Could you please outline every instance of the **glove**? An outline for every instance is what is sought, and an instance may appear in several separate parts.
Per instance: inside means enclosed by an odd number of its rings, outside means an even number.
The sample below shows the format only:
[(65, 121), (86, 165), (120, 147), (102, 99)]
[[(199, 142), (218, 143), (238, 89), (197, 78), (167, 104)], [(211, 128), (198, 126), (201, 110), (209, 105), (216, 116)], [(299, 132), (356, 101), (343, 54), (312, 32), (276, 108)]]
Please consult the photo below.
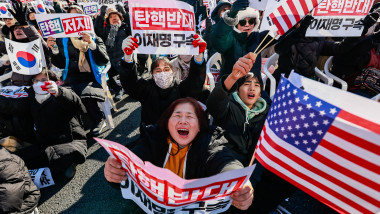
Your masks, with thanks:
[(107, 6), (106, 5), (102, 5), (104, 6), (101, 6), (100, 10), (100, 14), (103, 18), (105, 15), (107, 10)]
[(375, 12), (371, 12), (373, 13), (368, 14), (364, 19), (362, 22), (363, 26), (368, 29), (369, 28), (373, 25), (376, 24), (377, 21), (379, 17), (379, 13)]
[(212, 32), (212, 23), (211, 18), (207, 17), (209, 18), (206, 18), (206, 28), (207, 32)]
[(245, 8), (249, 7), (249, 0), (236, 0), (232, 5), (232, 6), (229, 13), (228, 14), (229, 17), (234, 18), (235, 18), (237, 14), (240, 10), (244, 10)]
[(300, 28), (306, 30), (310, 25), (313, 19), (314, 19), (312, 15), (306, 15), (303, 19), (300, 24)]
[(44, 91), (46, 91), (51, 94), (55, 96), (56, 98), (59, 94), (58, 87), (56, 83), (53, 81), (46, 81), (44, 86), (43, 84), (41, 87), (41, 89)]
[(19, 4), (17, 1), (12, 1), (12, 7), (14, 8), (9, 10), (9, 11), (12, 15), (19, 23), (21, 26), (28, 25), (27, 21), (26, 20), (26, 16), (25, 16), (27, 8), (27, 5), (23, 8), (21, 1)]
[(138, 48), (138, 43), (137, 45), (138, 40), (135, 37), (129, 36), (127, 38), (123, 40), (122, 47), (123, 50), (125, 54), (125, 61), (130, 62), (132, 58), (132, 54), (135, 49)]
[(198, 34), (196, 34), (192, 37), (194, 37), (194, 39), (192, 43), (193, 47), (198, 47), (199, 45), (199, 54), (203, 53), (206, 50), (207, 44)]
[(123, 6), (119, 5), (121, 4), (116, 4), (115, 6), (116, 10), (122, 14), (122, 16), (126, 15), (126, 11), (124, 10)]

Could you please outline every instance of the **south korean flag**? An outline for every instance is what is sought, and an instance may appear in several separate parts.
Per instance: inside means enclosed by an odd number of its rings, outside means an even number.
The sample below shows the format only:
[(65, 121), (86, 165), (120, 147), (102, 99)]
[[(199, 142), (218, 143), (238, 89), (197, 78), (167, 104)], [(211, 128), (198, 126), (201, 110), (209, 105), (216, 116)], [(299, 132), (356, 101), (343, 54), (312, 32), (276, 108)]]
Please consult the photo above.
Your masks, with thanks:
[(13, 18), (13, 17), (9, 11), (9, 8), (11, 8), (9, 3), (1, 2), (0, 5), (0, 18)]
[(45, 58), (40, 38), (28, 43), (21, 43), (9, 40), (10, 39), (5, 39), (6, 48), (12, 68), (12, 71), (20, 74), (29, 75), (34, 75), (42, 72), (42, 68), (46, 66)]
[(32, 2), (31, 2), (37, 14), (47, 14), (45, 6), (43, 1), (41, 0), (37, 0)]

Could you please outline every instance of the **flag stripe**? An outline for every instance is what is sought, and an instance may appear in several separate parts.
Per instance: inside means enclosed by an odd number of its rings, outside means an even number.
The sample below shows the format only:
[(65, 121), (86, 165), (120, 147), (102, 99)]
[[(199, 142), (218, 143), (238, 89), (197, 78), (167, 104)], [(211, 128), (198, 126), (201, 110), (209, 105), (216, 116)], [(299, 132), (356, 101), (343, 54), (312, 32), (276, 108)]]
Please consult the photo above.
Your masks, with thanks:
[(340, 147), (337, 146), (330, 142), (326, 140), (321, 140), (323, 141), (319, 144), (322, 146), (331, 151), (333, 151), (343, 157), (349, 160), (353, 160), (355, 164), (367, 169), (368, 170), (373, 171), (373, 173), (380, 172), (380, 167), (360, 157), (365, 157), (363, 156), (358, 156), (346, 151)]
[[(340, 213), (344, 213), (348, 214), (353, 213), (360, 213), (359, 211), (355, 210), (342, 202), (334, 198), (330, 195), (326, 193), (322, 192), (324, 196), (317, 194), (323, 191), (306, 181), (300, 179), (281, 167), (280, 167), (274, 162), (267, 158), (261, 151), (257, 151), (256, 156), (257, 160), (267, 169), (284, 179), (291, 182), (292, 184), (301, 189), (306, 193), (325, 204), (329, 206), (333, 209)], [(345, 207), (349, 207), (349, 211), (339, 208), (341, 207)], [(288, 176), (292, 176), (291, 178)]]
[(269, 16), (271, 18), (273, 22), (276, 26), (278, 30), (280, 35), (283, 35), (285, 32), (281, 25), (280, 24), (277, 19), (272, 12)]
[(332, 151), (333, 151), (343, 157), (350, 160), (366, 169), (374, 172), (375, 173), (380, 172), (380, 156), (374, 154), (369, 151), (357, 146), (350, 143), (328, 132), (325, 136), (324, 141), (319, 144)]
[(294, 4), (293, 1), (289, 1), (288, 3), (289, 3), (288, 5), (290, 10), (292, 11), (293, 15), (294, 19), (295, 17), (296, 22), (299, 22), (301, 19), (299, 14), (298, 13), (294, 13), (293, 11), (297, 11), (297, 9)]
[[(372, 178), (378, 178), (379, 176), (360, 167), (359, 167), (355, 164), (337, 155), (321, 146), (317, 148), (317, 150), (313, 153), (312, 157), (329, 167), (337, 171), (339, 171), (347, 176), (352, 178), (361, 183), (365, 184), (370, 187), (377, 190), (380, 190), (380, 185), (371, 180), (366, 178), (368, 176)], [(342, 166), (343, 165), (351, 167), (348, 169)], [(362, 175), (366, 175), (367, 176), (362, 176)]]
[(298, 10), (292, 13), (295, 14), (297, 14), (301, 16), (307, 15), (305, 14), (307, 13), (303, 13), (303, 9), (301, 4), (300, 1), (290, 1), (296, 6), (294, 7)]
[[(372, 204), (380, 204), (380, 200), (373, 198), (375, 196), (380, 197), (380, 192), (377, 192), (371, 189), (369, 193), (365, 191), (366, 189), (368, 192), (368, 187), (363, 188), (364, 184), (359, 184), (351, 179), (347, 179), (344, 175), (335, 175), (336, 173), (329, 172), (330, 174), (321, 170), (317, 168), (311, 163), (306, 161), (300, 157), (295, 155), (288, 150), (284, 148), (280, 145), (276, 145), (276, 143), (270, 138), (268, 133), (264, 129), (265, 134), (263, 138), (264, 138), (267, 144), (273, 148), (274, 148), (279, 152), (283, 154), (293, 161), (299, 164), (308, 170), (320, 176), (341, 187)], [(345, 181), (348, 183), (354, 183), (353, 187), (349, 185), (344, 182)], [(330, 170), (326, 169), (324, 171), (332, 171)], [(372, 196), (370, 193), (373, 193)], [(339, 179), (336, 178), (339, 177)]]
[[(335, 204), (339, 204), (351, 213), (363, 213), (362, 209), (357, 209), (353, 207), (351, 201), (341, 200), (341, 195), (339, 198), (334, 195), (332, 195), (330, 191), (326, 191), (327, 189), (322, 186), (322, 190), (319, 182), (314, 180), (309, 181), (304, 179), (305, 176), (300, 173), (297, 173), (293, 167), (285, 166), (281, 166), (282, 162), (272, 154), (268, 153), (264, 147), (265, 141), (261, 141), (259, 148), (259, 151), (257, 151), (258, 160), (260, 161), (261, 158), (266, 160), (264, 162), (273, 167), (276, 168), (276, 171), (281, 173), (276, 173), (293, 184), (297, 186), (297, 184), (307, 188), (311, 188), (317, 195), (312, 195), (319, 200), (324, 199), (334, 202)], [(264, 163), (263, 166), (267, 167)], [(287, 175), (284, 177), (281, 175)]]
[(284, 9), (281, 5), (278, 9), (277, 9), (280, 14), (282, 18), (285, 22), (287, 26), (288, 29), (290, 29), (293, 25)]
[(328, 131), (332, 134), (339, 137), (344, 140), (351, 143), (352, 144), (362, 148), (366, 150), (370, 151), (376, 155), (378, 156), (372, 157), (378, 159), (380, 155), (380, 146), (366, 140), (362, 138), (345, 131), (335, 126), (334, 122), (333, 124), (329, 129)]
[(358, 125), (378, 134), (380, 134), (380, 125), (376, 123), (369, 121), (361, 117), (359, 117), (346, 111), (342, 110), (341, 110), (338, 116), (343, 119), (349, 121), (355, 121), (355, 124)]
[(309, 9), (305, 1), (306, 0), (301, 0), (298, 2), (300, 2), (302, 9), (303, 15), (306, 15), (309, 11)]

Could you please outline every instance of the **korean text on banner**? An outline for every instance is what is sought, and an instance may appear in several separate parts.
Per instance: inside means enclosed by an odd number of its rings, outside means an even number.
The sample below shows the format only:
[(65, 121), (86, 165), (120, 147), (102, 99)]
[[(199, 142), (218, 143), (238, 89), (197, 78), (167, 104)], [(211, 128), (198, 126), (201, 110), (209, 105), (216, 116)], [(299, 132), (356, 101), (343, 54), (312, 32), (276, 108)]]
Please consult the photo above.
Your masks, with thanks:
[(122, 163), (122, 167), (126, 170), (128, 179), (120, 184), (123, 197), (127, 199), (131, 199), (143, 209), (147, 213), (219, 213), (228, 209), (231, 204), (230, 195), (244, 184), (249, 178), (255, 166), (252, 166), (237, 170), (233, 170), (209, 177), (200, 179), (185, 180), (179, 177), (169, 170), (157, 167), (149, 162), (144, 162), (133, 153), (125, 147), (117, 143), (101, 139), (95, 138), (107, 151), (109, 154), (117, 159)]
[(323, 1), (314, 9), (313, 14), (314, 19), (310, 25), (306, 33), (306, 37), (356, 37), (360, 36), (363, 30), (363, 26), (360, 20), (366, 16), (371, 8), (374, 0), (342, 0), (338, 1), (330, 0)]
[(36, 19), (39, 27), (44, 38), (51, 36), (55, 38), (74, 37), (78, 37), (82, 35), (83, 32), (88, 33), (93, 36), (95, 35), (93, 27), (93, 23), (91, 17), (86, 15), (67, 13), (56, 13), (54, 14), (36, 14)]
[(82, 4), (85, 15), (90, 15), (92, 16), (99, 12), (99, 6), (97, 2), (91, 2), (89, 3), (84, 3)]
[(10, 9), (11, 7), (9, 3), (0, 3), (0, 18), (13, 18), (13, 17), (9, 11), (9, 7)]
[(133, 36), (138, 39), (139, 48), (135, 51), (136, 53), (153, 54), (174, 54), (197, 55), (199, 54), (199, 47), (194, 48), (192, 44), (195, 31), (195, 19), (193, 7), (186, 3), (180, 1), (170, 0), (162, 0), (158, 1), (154, 0), (129, 0), (129, 12)]
[(6, 48), (12, 68), (12, 71), (18, 73), (26, 75), (32, 75), (40, 73), (45, 65), (45, 59), (42, 46), (40, 38), (28, 43), (21, 43), (9, 40), (10, 39), (5, 39)]
[[(380, 103), (376, 102), (345, 91), (328, 86), (306, 78), (297, 81), (293, 80), (297, 74), (293, 74), (289, 77), (293, 82), (283, 78), (281, 79), (256, 149), (256, 157), (266, 168), (299, 188), (305, 192), (341, 213), (377, 213), (380, 209), (380, 116)], [(302, 85), (306, 90), (299, 89)], [(298, 87), (293, 84), (298, 82)]]

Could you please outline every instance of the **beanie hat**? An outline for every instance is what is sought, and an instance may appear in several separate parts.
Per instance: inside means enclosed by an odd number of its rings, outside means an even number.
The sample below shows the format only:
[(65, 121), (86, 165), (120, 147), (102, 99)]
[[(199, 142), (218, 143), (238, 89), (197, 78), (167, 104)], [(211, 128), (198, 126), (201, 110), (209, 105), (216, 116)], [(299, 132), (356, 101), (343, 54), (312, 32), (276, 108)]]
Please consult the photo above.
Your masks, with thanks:
[(71, 4), (69, 7), (68, 11), (70, 12), (71, 9), (76, 9), (79, 13), (84, 14), (84, 12), (81, 6), (76, 4)]
[(109, 8), (107, 11), (106, 18), (107, 16), (106, 21), (108, 24), (109, 22), (109, 17), (113, 14), (117, 14), (122, 22), (124, 18), (123, 18), (122, 14), (117, 11), (117, 10), (113, 8)]

